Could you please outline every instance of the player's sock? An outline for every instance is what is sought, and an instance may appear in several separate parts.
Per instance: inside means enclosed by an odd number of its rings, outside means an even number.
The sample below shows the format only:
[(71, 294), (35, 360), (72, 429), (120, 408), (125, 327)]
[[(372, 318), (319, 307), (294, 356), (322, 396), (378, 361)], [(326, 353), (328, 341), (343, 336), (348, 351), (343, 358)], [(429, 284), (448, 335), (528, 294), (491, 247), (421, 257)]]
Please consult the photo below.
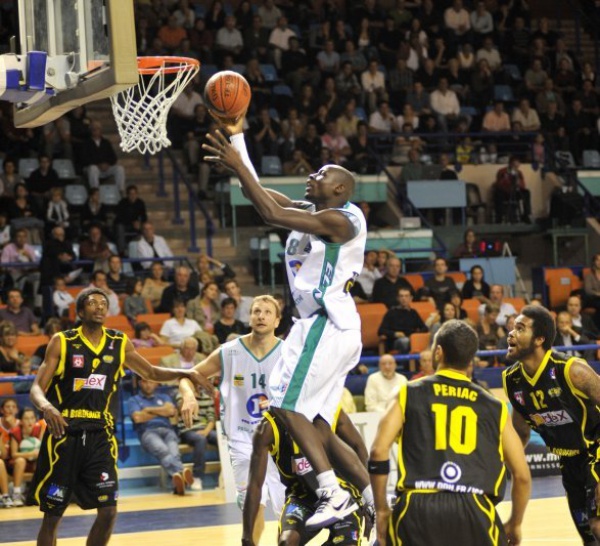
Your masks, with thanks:
[(317, 480), (319, 484), (319, 489), (324, 489), (335, 490), (339, 487), (337, 479), (332, 469), (328, 471), (324, 472), (317, 475)]
[(13, 489), (13, 493), (16, 495), (20, 495), (22, 491), (20, 486), (15, 486)]
[(372, 489), (371, 485), (368, 485), (362, 492), (362, 497), (367, 505), (373, 505), (374, 503), (374, 498)]

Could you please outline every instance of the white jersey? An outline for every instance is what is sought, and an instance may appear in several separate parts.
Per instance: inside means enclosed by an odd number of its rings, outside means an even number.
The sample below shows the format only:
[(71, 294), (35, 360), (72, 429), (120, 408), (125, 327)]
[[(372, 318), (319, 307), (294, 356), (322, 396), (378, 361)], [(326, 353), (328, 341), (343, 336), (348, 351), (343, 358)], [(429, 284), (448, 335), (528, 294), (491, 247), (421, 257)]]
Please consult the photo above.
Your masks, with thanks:
[(342, 244), (326, 242), (318, 236), (292, 231), (288, 237), (285, 250), (285, 264), (293, 300), (302, 318), (306, 318), (318, 311), (324, 310), (339, 330), (360, 329), (360, 318), (349, 290), (361, 271), (363, 266), (367, 230), (364, 215), (358, 207), (348, 202), (344, 207), (338, 210), (347, 216), (355, 228), (355, 236), (349, 241)]
[(260, 360), (255, 357), (243, 342), (243, 338), (237, 338), (221, 346), (220, 352), (221, 368), (220, 402), (221, 412), (221, 424), (229, 442), (236, 441), (251, 443), (255, 428), (260, 423), (264, 409), (261, 409), (260, 404), (270, 398), (268, 386), (271, 373), (280, 356), (282, 344), (281, 339), (268, 354)]

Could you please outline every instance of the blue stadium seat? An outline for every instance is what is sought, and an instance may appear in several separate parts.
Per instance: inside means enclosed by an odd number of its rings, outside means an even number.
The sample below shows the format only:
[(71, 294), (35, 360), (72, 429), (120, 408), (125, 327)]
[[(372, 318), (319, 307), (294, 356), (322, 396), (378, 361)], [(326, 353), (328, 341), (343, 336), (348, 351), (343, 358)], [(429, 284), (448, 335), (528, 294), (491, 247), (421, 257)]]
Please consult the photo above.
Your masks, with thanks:
[(56, 171), (60, 179), (73, 179), (77, 177), (73, 163), (70, 159), (55, 159), (52, 166)]
[(271, 118), (278, 121), (280, 120), (280, 116), (278, 111), (274, 108), (269, 108), (269, 114)]
[(478, 115), (479, 113), (478, 109), (474, 107), (470, 106), (463, 106), (461, 107), (460, 108), (460, 114), (465, 115), (467, 115), (473, 117)]
[(263, 175), (277, 176), (282, 174), (282, 166), (280, 158), (277, 156), (263, 156), (261, 163), (261, 171)]
[(583, 165), (587, 168), (600, 169), (600, 153), (596, 150), (590, 149), (592, 150), (583, 150)]
[(103, 185), (100, 185), (99, 189), (100, 197), (100, 202), (105, 205), (110, 206), (115, 206), (120, 202), (121, 196), (118, 188), (116, 184), (107, 184)]
[(241, 75), (244, 75), (246, 70), (246, 68), (244, 64), (234, 64), (231, 69), (233, 71)]
[(522, 79), (522, 75), (520, 70), (518, 66), (514, 64), (505, 64), (503, 67), (506, 73), (515, 81), (521, 81)]
[(80, 184), (70, 184), (65, 187), (65, 199), (69, 205), (77, 206), (81, 206), (85, 204), (89, 195), (85, 186)]
[(213, 64), (203, 64), (202, 67), (202, 75), (207, 79), (208, 79), (219, 71), (219, 69), (217, 65)]
[(355, 110), (355, 115), (362, 121), (367, 121), (367, 115), (365, 110), (361, 107), (356, 107)]
[(276, 67), (272, 64), (260, 64), (260, 69), (266, 81), (270, 83), (275, 82), (279, 80)]
[(494, 100), (498, 100), (507, 102), (511, 102), (515, 101), (514, 93), (511, 87), (507, 85), (494, 85)]
[(293, 98), (293, 93), (290, 87), (286, 85), (282, 84), (281, 84), (274, 86), (272, 91), (274, 95), (279, 95), (289, 97), (289, 98)]
[(18, 171), (20, 176), (25, 179), (29, 178), (32, 172), (39, 167), (39, 163), (38, 159), (34, 158), (21, 158), (18, 163)]

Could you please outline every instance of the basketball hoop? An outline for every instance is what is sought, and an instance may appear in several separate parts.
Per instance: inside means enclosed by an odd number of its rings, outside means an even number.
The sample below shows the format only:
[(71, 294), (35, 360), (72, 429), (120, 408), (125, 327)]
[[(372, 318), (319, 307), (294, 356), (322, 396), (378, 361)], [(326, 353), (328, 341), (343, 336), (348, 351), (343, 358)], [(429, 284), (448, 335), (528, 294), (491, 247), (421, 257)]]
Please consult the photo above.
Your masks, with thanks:
[(199, 61), (193, 58), (163, 56), (159, 57), (138, 57), (139, 83), (111, 97), (112, 108), (121, 140), (120, 146), (123, 151), (130, 152), (136, 149), (141, 153), (155, 154), (163, 148), (172, 145), (167, 135), (167, 118), (169, 110), (183, 90), (198, 72), (200, 67)]

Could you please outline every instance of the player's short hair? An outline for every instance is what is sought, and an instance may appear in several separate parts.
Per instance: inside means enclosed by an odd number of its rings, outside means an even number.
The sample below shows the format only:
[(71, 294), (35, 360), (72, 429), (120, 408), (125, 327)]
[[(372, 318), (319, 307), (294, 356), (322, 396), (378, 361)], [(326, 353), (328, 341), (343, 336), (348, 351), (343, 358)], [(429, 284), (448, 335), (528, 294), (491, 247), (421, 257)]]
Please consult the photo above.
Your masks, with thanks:
[(526, 305), (521, 311), (521, 315), (531, 319), (532, 321), (532, 327), (533, 337), (543, 337), (544, 339), (542, 346), (546, 351), (550, 349), (556, 336), (556, 325), (552, 316), (548, 310), (541, 306)]
[(458, 320), (452, 319), (443, 323), (441, 327), (435, 335), (434, 344), (442, 348), (444, 355), (444, 364), (450, 367), (462, 370), (466, 370), (478, 349), (478, 336), (475, 330), (465, 322)]
[(91, 287), (83, 290), (78, 294), (76, 301), (76, 311), (78, 315), (82, 311), (83, 311), (86, 301), (89, 297), (95, 294), (98, 294), (104, 297), (108, 307), (109, 303), (109, 298), (107, 293), (103, 290), (99, 288), (95, 287)]
[(253, 308), (255, 304), (261, 302), (270, 304), (274, 306), (277, 318), (281, 319), (281, 310), (277, 301), (273, 296), (269, 295), (259, 295), (254, 298), (250, 309), (250, 313), (252, 313)]

